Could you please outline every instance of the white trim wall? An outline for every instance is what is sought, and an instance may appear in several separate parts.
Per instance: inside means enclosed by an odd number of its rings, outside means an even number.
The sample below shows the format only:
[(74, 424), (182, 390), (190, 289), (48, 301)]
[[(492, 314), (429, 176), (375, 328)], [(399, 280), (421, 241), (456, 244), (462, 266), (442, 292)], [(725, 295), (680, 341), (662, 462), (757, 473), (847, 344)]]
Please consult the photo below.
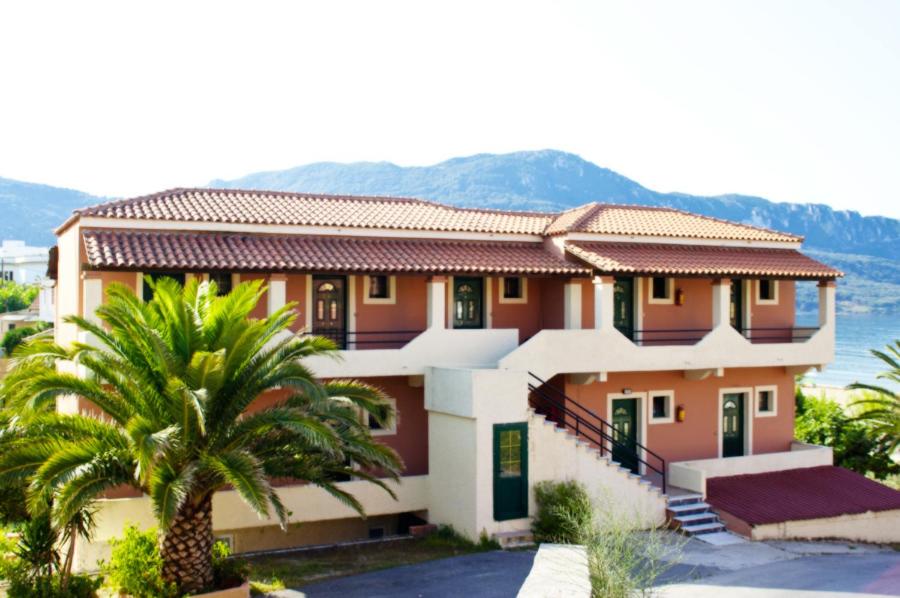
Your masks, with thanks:
[(754, 291), (753, 295), (754, 301), (757, 305), (777, 305), (779, 302), (779, 280), (775, 279), (768, 279), (773, 289), (773, 299), (764, 299), (760, 298), (761, 284), (761, 280), (754, 278), (753, 283)]
[(384, 275), (387, 279), (387, 284), (388, 296), (385, 298), (374, 298), (369, 296), (370, 283), (371, 275), (364, 275), (363, 279), (362, 300), (363, 304), (380, 305), (395, 305), (397, 302), (397, 280), (395, 275)]
[[(647, 392), (647, 406), (648, 424), (652, 425), (657, 424), (663, 424), (674, 423), (675, 397), (675, 390), (651, 390)], [(655, 418), (653, 415), (654, 404), (653, 406), (653, 398), (657, 396), (663, 396), (667, 397), (667, 401), (668, 407), (666, 416), (661, 418)]]
[[(654, 277), (647, 277), (648, 295), (648, 304), (661, 305), (674, 305), (674, 277), (656, 276)], [(667, 297), (663, 298), (653, 298), (653, 278), (664, 278), (667, 293)]]
[[(503, 304), (527, 304), (528, 300), (528, 278), (524, 276), (518, 276), (514, 277), (498, 277), (498, 303)], [(504, 296), (505, 290), (505, 278), (516, 278), (520, 280), (521, 297), (517, 298), (507, 298)]]
[[(777, 385), (763, 385), (754, 387), (754, 417), (773, 417), (777, 416), (778, 394), (778, 389)], [(762, 392), (771, 392), (771, 397), (770, 410), (764, 412), (759, 410), (759, 394)]]

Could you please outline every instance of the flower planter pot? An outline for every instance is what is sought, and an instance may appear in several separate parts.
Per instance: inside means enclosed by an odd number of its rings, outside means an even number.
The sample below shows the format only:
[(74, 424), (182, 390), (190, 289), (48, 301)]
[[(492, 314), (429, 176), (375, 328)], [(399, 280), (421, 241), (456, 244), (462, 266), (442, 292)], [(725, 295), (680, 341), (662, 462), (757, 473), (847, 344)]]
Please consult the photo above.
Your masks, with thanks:
[(250, 586), (249, 581), (243, 584), (243, 585), (232, 588), (206, 593), (193, 595), (189, 598), (248, 598), (250, 595)]

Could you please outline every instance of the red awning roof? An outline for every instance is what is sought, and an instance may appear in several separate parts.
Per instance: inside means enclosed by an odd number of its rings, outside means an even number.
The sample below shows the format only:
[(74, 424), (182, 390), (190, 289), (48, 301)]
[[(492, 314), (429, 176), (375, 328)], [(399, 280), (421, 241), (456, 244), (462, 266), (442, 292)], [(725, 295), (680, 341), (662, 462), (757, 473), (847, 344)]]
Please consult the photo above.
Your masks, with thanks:
[(545, 250), (541, 243), (437, 240), (384, 239), (314, 236), (288, 236), (127, 231), (113, 230), (85, 230), (83, 236), (89, 265), (96, 269), (172, 269), (192, 271), (226, 270), (231, 271), (303, 271), (422, 273), (554, 274), (579, 275), (589, 274), (590, 270), (577, 264), (567, 262)]
[(707, 501), (716, 508), (727, 512), (751, 525), (756, 525), (798, 520), (816, 519), (868, 512), (900, 509), (900, 492), (849, 470), (833, 466), (814, 467), (757, 474), (710, 478), (707, 482)]
[(571, 241), (565, 244), (568, 252), (586, 262), (602, 273), (616, 274), (620, 273), (701, 276), (744, 276), (807, 279), (834, 278), (844, 275), (839, 271), (819, 262), (793, 249), (721, 246), (631, 243), (623, 242), (593, 242)]

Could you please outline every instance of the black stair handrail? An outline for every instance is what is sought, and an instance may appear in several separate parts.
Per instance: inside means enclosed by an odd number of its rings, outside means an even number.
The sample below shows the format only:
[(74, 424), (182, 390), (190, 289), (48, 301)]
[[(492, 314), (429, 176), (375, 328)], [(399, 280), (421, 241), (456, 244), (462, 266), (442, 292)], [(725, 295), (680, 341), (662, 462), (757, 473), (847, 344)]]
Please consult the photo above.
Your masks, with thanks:
[[(575, 420), (574, 426), (564, 418), (563, 425), (574, 429), (576, 436), (583, 436), (600, 447), (602, 456), (605, 449), (603, 441), (608, 442), (613, 447), (619, 448), (662, 477), (662, 493), (666, 492), (667, 477), (665, 459), (655, 452), (636, 441), (635, 445), (639, 451), (615, 439), (615, 429), (609, 422), (602, 418), (593, 411), (585, 407), (567, 395), (562, 391), (554, 387), (530, 371), (529, 375), (540, 383), (541, 387), (529, 383), (528, 387), (531, 392), (539, 395), (553, 407)], [(655, 466), (641, 457), (640, 450), (654, 457), (659, 461), (659, 466)], [(599, 426), (568, 407), (570, 403), (592, 418), (595, 422), (599, 422)], [(545, 387), (552, 390), (563, 398), (562, 402), (549, 396), (541, 388)], [(583, 432), (584, 429), (594, 432), (600, 439), (592, 438)], [(608, 433), (604, 428), (610, 429)]]

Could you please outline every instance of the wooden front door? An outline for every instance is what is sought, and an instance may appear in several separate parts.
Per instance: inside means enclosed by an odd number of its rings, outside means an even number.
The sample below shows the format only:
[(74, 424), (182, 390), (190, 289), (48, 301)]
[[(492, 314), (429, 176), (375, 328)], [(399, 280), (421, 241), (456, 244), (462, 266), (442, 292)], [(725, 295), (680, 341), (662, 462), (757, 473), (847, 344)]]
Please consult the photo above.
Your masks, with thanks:
[(738, 279), (732, 279), (731, 284), (730, 319), (732, 327), (742, 333), (744, 328), (743, 315), (743, 290), (744, 288), (743, 281)]
[(724, 394), (723, 400), (722, 415), (722, 457), (732, 457), (744, 455), (744, 395), (739, 393)]
[(634, 339), (634, 278), (615, 278), (614, 289), (614, 326), (623, 334), (630, 339)]
[(483, 328), (483, 279), (474, 277), (455, 277), (453, 295), (454, 299), (453, 308), (453, 327), (465, 329)]
[(622, 466), (636, 473), (638, 472), (637, 449), (637, 399), (613, 399), (612, 406), (612, 420), (614, 443), (611, 457)]
[(314, 276), (313, 281), (313, 334), (323, 336), (332, 340), (342, 349), (346, 347), (346, 278), (338, 276)]
[(493, 487), (494, 519), (498, 521), (528, 517), (528, 458), (527, 423), (513, 423), (511, 424), (495, 424), (493, 432), (494, 466)]

